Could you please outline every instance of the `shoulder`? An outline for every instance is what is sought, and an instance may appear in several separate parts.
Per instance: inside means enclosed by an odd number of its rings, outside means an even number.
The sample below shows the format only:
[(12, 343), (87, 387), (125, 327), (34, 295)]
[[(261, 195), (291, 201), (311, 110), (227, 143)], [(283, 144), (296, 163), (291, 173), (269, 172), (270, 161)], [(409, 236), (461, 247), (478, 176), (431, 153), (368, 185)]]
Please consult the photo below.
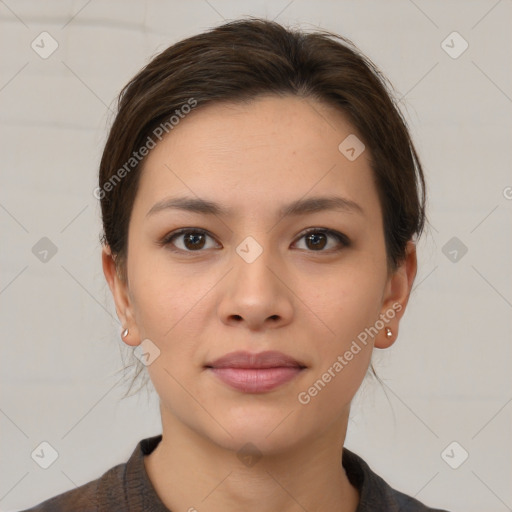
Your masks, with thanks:
[(20, 512), (98, 512), (113, 507), (117, 508), (125, 503), (124, 494), (124, 485), (126, 469), (126, 463), (122, 463), (108, 470), (99, 478), (46, 500), (31, 508)]
[(370, 468), (368, 464), (358, 455), (345, 448), (344, 447), (342, 462), (348, 477), (352, 484), (359, 490), (360, 496), (360, 502), (356, 512), (368, 512), (376, 510), (383, 512), (448, 512), (447, 510), (431, 508), (414, 498), (394, 489)]
[(149, 512), (168, 512), (156, 494), (145, 470), (143, 458), (154, 450), (162, 438), (162, 434), (148, 438), (142, 439), (136, 446), (127, 462), (116, 465), (107, 471), (99, 478), (76, 488), (53, 497), (33, 507), (20, 512), (99, 512), (127, 510), (143, 510)]

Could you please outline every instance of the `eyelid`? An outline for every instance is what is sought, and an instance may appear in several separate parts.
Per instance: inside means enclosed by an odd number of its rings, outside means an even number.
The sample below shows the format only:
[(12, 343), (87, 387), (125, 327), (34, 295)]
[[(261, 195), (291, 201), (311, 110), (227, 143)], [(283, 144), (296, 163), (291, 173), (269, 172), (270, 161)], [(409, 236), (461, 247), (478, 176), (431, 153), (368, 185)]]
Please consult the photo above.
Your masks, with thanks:
[[(171, 232), (167, 234), (157, 243), (162, 246), (167, 246), (172, 245), (171, 242), (173, 239), (187, 233), (196, 233), (206, 235), (216, 241), (216, 239), (209, 231), (202, 228), (180, 228)], [(194, 253), (195, 252), (204, 252), (202, 251), (185, 251), (176, 248), (175, 251), (180, 252)]]
[[(313, 233), (320, 233), (334, 238), (344, 247), (348, 247), (351, 245), (351, 241), (348, 236), (343, 233), (333, 229), (328, 228), (316, 227), (312, 227), (306, 229), (299, 234), (296, 239), (298, 241), (308, 234)], [(307, 251), (309, 252), (316, 253), (314, 252), (323, 253), (321, 252), (328, 253), (333, 251), (325, 250), (327, 251)], [(340, 249), (334, 249), (335, 251)]]

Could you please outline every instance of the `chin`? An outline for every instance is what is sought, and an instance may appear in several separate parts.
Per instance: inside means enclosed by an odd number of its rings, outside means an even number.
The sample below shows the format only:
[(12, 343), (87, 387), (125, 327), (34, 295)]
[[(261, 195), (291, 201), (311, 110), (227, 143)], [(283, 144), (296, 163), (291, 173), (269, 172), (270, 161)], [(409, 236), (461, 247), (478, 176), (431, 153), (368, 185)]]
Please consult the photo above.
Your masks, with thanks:
[(231, 432), (233, 437), (225, 438), (218, 440), (217, 444), (223, 448), (234, 452), (239, 456), (245, 454), (249, 454), (257, 456), (265, 455), (266, 456), (278, 455), (293, 449), (297, 441), (289, 432), (284, 432), (284, 435), (276, 435), (272, 434), (267, 437), (267, 434), (252, 428), (247, 428)]
[(263, 411), (261, 407), (249, 412), (245, 409), (245, 416), (241, 411), (233, 417), (233, 410), (230, 414), (220, 415), (223, 419), (222, 424), (229, 434), (222, 429), (217, 429), (213, 441), (224, 448), (237, 452), (248, 444), (252, 445), (261, 452), (270, 455), (289, 450), (300, 441), (301, 432), (291, 417), (285, 418), (290, 411), (285, 408), (269, 411)]

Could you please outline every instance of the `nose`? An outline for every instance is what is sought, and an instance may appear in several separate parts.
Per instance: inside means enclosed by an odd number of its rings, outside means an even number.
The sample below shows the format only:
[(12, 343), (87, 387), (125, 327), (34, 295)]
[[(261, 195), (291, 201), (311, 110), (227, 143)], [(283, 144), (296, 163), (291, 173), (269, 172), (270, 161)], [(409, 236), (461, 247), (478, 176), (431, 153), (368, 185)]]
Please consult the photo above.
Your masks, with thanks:
[(282, 265), (278, 265), (276, 261), (271, 258), (270, 251), (264, 250), (253, 262), (248, 262), (238, 255), (234, 253), (233, 262), (234, 268), (227, 274), (221, 293), (221, 298), (218, 308), (218, 313), (222, 321), (227, 325), (233, 326), (243, 324), (250, 330), (257, 331), (272, 328), (283, 327), (291, 321), (293, 314), (293, 288), (290, 284)]

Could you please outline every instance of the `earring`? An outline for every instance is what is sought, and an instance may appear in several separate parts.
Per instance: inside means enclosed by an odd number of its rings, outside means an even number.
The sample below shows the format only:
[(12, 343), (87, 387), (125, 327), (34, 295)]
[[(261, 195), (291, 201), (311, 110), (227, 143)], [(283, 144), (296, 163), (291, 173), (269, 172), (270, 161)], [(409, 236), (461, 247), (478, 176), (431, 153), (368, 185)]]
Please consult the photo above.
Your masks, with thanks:
[(391, 330), (390, 328), (386, 328), (386, 336), (389, 338), (393, 335)]
[(129, 331), (128, 328), (125, 328), (124, 331), (123, 331), (121, 336), (123, 337), (121, 338), (125, 338), (128, 334)]

